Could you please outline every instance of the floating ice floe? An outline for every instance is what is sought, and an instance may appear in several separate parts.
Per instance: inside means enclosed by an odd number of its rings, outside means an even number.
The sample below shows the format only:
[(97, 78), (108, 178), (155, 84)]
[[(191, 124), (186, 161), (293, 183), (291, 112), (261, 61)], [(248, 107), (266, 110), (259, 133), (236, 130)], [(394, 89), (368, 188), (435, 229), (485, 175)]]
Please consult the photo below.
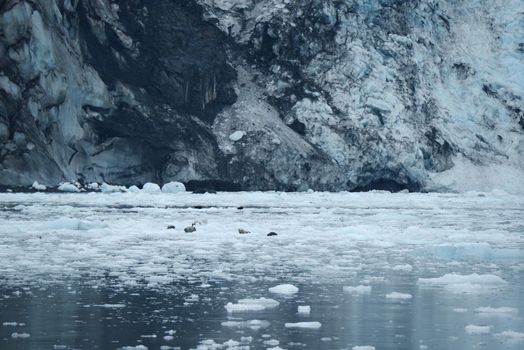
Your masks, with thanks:
[(363, 285), (360, 285), (356, 286), (343, 286), (343, 290), (345, 293), (356, 294), (366, 294), (371, 293), (372, 288), (371, 286)]
[(274, 299), (264, 298), (263, 297), (258, 299), (243, 299), (239, 300), (237, 304), (234, 304), (230, 302), (225, 305), (226, 310), (230, 313), (239, 312), (260, 311), (268, 309), (277, 307), (280, 303)]
[(508, 330), (509, 331), (505, 331), (498, 333), (494, 334), (495, 337), (503, 341), (510, 341), (515, 342), (515, 341), (519, 342), (524, 341), (524, 334), (523, 332), (519, 332)]
[(15, 339), (20, 338), (29, 338), (30, 336), (30, 334), (28, 333), (19, 333), (15, 332), (11, 334), (11, 337)]
[(491, 331), (491, 326), (479, 325), (468, 325), (466, 326), (465, 327), (465, 331), (467, 334), (476, 335), (489, 334)]
[(185, 186), (183, 183), (179, 182), (170, 182), (163, 185), (161, 191), (164, 193), (176, 193), (185, 192), (186, 190)]
[(48, 188), (46, 186), (38, 183), (38, 181), (34, 181), (31, 187), (36, 190), (40, 191), (44, 191)]
[(62, 184), (58, 187), (58, 189), (59, 191), (64, 192), (76, 193), (80, 192), (80, 189), (72, 183), (67, 182)]
[(298, 306), (298, 308), (297, 312), (300, 314), (305, 315), (309, 315), (311, 311), (311, 307), (307, 305), (303, 306)]
[(240, 321), (226, 321), (221, 323), (222, 327), (236, 328), (248, 328), (254, 330), (258, 330), (260, 329), (269, 327), (270, 323), (269, 321), (263, 320), (258, 320), (254, 319), (256, 320)]
[(305, 322), (289, 323), (285, 323), (285, 328), (295, 328), (314, 329), (318, 329), (322, 326), (320, 322), (313, 321), (315, 322)]
[(375, 350), (375, 347), (373, 346), (367, 345), (363, 345), (365, 346), (356, 346), (352, 347), (352, 350)]
[(440, 277), (434, 278), (419, 278), (418, 281), (419, 286), (433, 286), (444, 287), (447, 291), (455, 293), (475, 293), (488, 292), (501, 287), (507, 284), (505, 280), (498, 276), (490, 274), (475, 274), (465, 275), (450, 273)]
[(290, 295), (298, 293), (299, 289), (295, 286), (291, 284), (283, 284), (272, 287), (268, 289), (271, 293), (287, 295)]
[(142, 188), (142, 191), (146, 193), (157, 193), (161, 192), (159, 185), (156, 185), (158, 184), (147, 182), (149, 183), (144, 184)]
[(95, 307), (110, 308), (123, 308), (127, 306), (124, 304), (98, 304), (96, 305), (91, 305)]
[(518, 310), (517, 308), (509, 307), (494, 307), (496, 308), (490, 307), (480, 307), (475, 309), (475, 312), (484, 315), (514, 315), (518, 314)]
[(18, 323), (16, 322), (4, 322), (3, 321), (2, 326), (18, 326)]
[(136, 346), (125, 346), (121, 348), (118, 349), (120, 350), (148, 350), (148, 347), (147, 347), (143, 345), (138, 345)]
[(245, 135), (245, 132), (243, 131), (234, 131), (229, 137), (230, 140), (234, 142), (241, 140)]
[(391, 292), (393, 293), (388, 293), (386, 296), (387, 299), (401, 299), (405, 300), (412, 299), (412, 295), (407, 293)]

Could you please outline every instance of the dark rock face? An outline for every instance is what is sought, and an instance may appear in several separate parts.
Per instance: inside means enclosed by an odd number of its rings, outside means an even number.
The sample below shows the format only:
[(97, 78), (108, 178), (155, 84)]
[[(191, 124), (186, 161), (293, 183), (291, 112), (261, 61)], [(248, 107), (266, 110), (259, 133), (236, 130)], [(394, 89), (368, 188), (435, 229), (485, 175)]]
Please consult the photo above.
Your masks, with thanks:
[[(515, 25), (514, 12), (481, 0), (466, 5), (434, 0), (403, 1), (387, 0), (360, 1), (190, 0), (50, 0), (42, 1), (4, 0), (0, 2), (0, 185), (29, 185), (35, 180), (50, 185), (66, 180), (95, 181), (129, 185), (152, 181), (161, 183), (175, 180), (188, 183), (196, 189), (362, 190), (367, 189), (432, 189), (441, 185), (441, 174), (452, 173), (456, 162), (478, 165), (502, 164), (522, 170), (524, 147), (523, 132), (524, 60), (521, 49), (523, 29)], [(504, 61), (518, 73), (513, 75), (494, 63)]]

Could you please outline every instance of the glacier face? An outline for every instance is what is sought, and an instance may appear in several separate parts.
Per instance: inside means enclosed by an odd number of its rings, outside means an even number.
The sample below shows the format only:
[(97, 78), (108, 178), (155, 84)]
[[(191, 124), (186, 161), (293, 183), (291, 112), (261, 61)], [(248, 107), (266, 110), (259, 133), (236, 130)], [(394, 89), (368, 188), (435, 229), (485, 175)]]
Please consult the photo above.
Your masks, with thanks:
[(522, 186), (517, 181), (524, 173), (524, 0), (467, 1), (325, 0), (175, 0), (143, 1), (75, 0), (2, 1), (0, 9), (0, 185), (28, 185), (35, 180), (50, 185), (73, 179), (130, 184), (147, 182), (199, 181), (228, 188), (302, 190), (310, 188), (325, 190), (380, 188), (449, 189)]

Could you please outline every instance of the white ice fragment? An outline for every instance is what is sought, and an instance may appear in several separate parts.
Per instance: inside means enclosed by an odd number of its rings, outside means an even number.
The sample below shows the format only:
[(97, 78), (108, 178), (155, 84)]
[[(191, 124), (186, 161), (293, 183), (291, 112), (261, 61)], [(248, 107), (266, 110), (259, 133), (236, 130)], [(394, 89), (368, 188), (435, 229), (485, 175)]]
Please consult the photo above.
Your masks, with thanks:
[(128, 188), (128, 192), (134, 193), (138, 193), (142, 191), (137, 187), (138, 186), (133, 185)]
[(321, 324), (322, 323), (314, 321), (316, 322), (305, 322), (289, 323), (285, 323), (285, 328), (296, 328), (313, 329), (317, 329), (321, 328)]
[(68, 182), (61, 184), (58, 188), (59, 191), (64, 192), (69, 192), (73, 193), (76, 192), (80, 192), (80, 190), (75, 185)]
[(158, 184), (147, 182), (149, 183), (144, 184), (142, 190), (143, 192), (150, 193), (156, 193), (161, 192), (161, 190)]
[(227, 312), (231, 313), (238, 312), (261, 311), (267, 309), (277, 307), (279, 304), (279, 302), (273, 299), (265, 298), (260, 298), (258, 299), (243, 299), (239, 300), (237, 304), (234, 304), (230, 302), (226, 304), (225, 308), (226, 308)]
[(94, 182), (87, 185), (87, 187), (88, 189), (93, 190), (97, 190), (101, 187), (100, 186), (98, 183)]
[(185, 192), (186, 190), (185, 186), (183, 183), (179, 182), (170, 182), (163, 185), (161, 191), (164, 193), (176, 193)]
[(503, 341), (508, 341), (517, 342), (524, 341), (524, 333), (522, 332), (518, 332), (509, 330), (507, 331), (502, 331), (504, 332), (494, 334), (494, 336), (502, 340)]
[(110, 185), (104, 182), (101, 186), (100, 188), (102, 193), (111, 193), (126, 192), (127, 190), (125, 186), (122, 186)]
[(311, 311), (311, 307), (307, 305), (303, 306), (298, 306), (298, 313), (304, 315), (309, 315)]
[(247, 321), (226, 321), (221, 323), (222, 327), (239, 328), (249, 328), (253, 330), (258, 330), (262, 328), (266, 328), (269, 327), (270, 323), (268, 321), (264, 320), (251, 320)]
[(48, 188), (46, 186), (38, 183), (38, 181), (34, 181), (31, 187), (36, 190), (40, 191), (44, 191)]
[(264, 346), (265, 345), (272, 346), (278, 346), (280, 342), (278, 340), (274, 339), (269, 339), (271, 340), (267, 340), (263, 341)]
[(170, 335), (167, 335), (162, 338), (166, 341), (170, 341), (174, 339), (174, 337)]
[(406, 300), (408, 299), (412, 299), (412, 295), (407, 293), (392, 292), (392, 293), (387, 294), (386, 297), (388, 299), (402, 299)]
[(3, 322), (2, 325), (5, 326), (16, 326), (19, 324), (16, 322)]
[(437, 286), (444, 287), (447, 291), (455, 293), (477, 293), (488, 292), (493, 289), (507, 284), (507, 282), (498, 276), (490, 274), (477, 274), (463, 275), (452, 273), (440, 277), (434, 278), (418, 278), (418, 284), (422, 286)]
[(375, 350), (375, 347), (373, 346), (367, 345), (363, 345), (365, 346), (356, 346), (352, 347), (352, 350)]
[(99, 304), (95, 305), (92, 305), (96, 307), (111, 308), (123, 308), (127, 305), (123, 304)]
[(30, 336), (30, 334), (28, 333), (19, 333), (15, 332), (11, 334), (11, 337), (15, 339), (20, 338), (29, 338)]
[(243, 131), (234, 131), (229, 137), (230, 140), (234, 142), (241, 140), (245, 135), (245, 132)]
[(366, 294), (371, 292), (372, 288), (371, 286), (363, 285), (360, 285), (356, 286), (343, 286), (343, 290), (345, 293), (356, 294)]
[(283, 284), (273, 287), (269, 288), (268, 290), (272, 293), (279, 294), (290, 295), (298, 293), (299, 289), (295, 286), (291, 284)]
[(466, 333), (473, 335), (477, 335), (486, 334), (490, 333), (491, 329), (491, 327), (490, 326), (478, 325), (466, 325), (465, 328)]
[(120, 350), (148, 350), (148, 347), (147, 347), (143, 345), (139, 345), (135, 346), (125, 346), (119, 349)]
[(480, 307), (476, 309), (475, 310), (476, 313), (484, 314), (499, 315), (514, 315), (518, 314), (518, 309), (511, 307), (499, 307), (495, 308), (491, 307)]
[(454, 308), (453, 311), (457, 313), (464, 313), (468, 312), (468, 309), (464, 308)]

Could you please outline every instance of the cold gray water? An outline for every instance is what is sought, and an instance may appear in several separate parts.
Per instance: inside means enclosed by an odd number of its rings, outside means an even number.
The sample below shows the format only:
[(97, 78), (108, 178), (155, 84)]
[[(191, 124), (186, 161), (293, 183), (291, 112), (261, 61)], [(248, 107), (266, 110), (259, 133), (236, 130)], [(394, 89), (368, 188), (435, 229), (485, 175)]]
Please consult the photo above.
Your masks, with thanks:
[[(438, 195), (373, 193), (367, 194), (239, 194), (207, 195), (131, 195), (77, 194), (73, 195), (27, 194), (0, 195), (0, 349), (363, 349), (521, 349), (524, 345), (524, 309), (523, 198), (509, 195)], [(273, 286), (291, 284), (299, 289), (295, 291), (274, 292)], [(180, 228), (198, 220), (197, 231), (190, 236)], [(298, 306), (310, 306), (310, 313), (297, 313)], [(261, 298), (271, 299), (277, 304), (267, 308)], [(238, 235), (238, 227), (252, 231), (246, 235)], [(315, 324), (298, 323), (298, 328), (289, 328), (289, 323), (319, 322)], [(279, 232), (277, 237), (266, 237), (269, 230)], [(178, 226), (174, 231), (165, 229), (168, 223)]]

